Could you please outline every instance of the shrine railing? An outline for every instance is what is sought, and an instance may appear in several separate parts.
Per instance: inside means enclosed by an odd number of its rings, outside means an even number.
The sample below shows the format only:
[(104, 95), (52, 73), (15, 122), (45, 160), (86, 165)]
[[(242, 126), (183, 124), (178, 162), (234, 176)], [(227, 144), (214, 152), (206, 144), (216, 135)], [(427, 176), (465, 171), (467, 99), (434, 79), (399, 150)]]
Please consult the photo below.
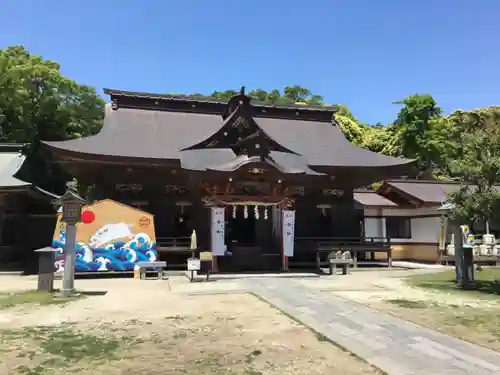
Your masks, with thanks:
[(157, 237), (156, 239), (156, 243), (157, 249), (190, 249), (190, 245), (191, 241), (190, 237)]
[[(319, 269), (322, 265), (327, 264), (332, 252), (343, 251), (350, 251), (353, 261), (353, 266), (357, 268), (358, 260), (358, 256), (361, 254), (370, 254), (371, 261), (375, 260), (375, 253), (380, 252), (387, 254), (387, 263), (390, 268), (392, 265), (392, 254), (390, 238), (382, 237), (299, 237), (295, 239), (295, 253), (294, 257), (299, 261), (312, 261), (311, 257), (314, 254), (316, 266)], [(368, 260), (365, 255), (362, 258)]]
[(375, 251), (382, 251), (389, 250), (391, 246), (390, 238), (384, 237), (295, 237), (295, 243), (298, 248), (303, 248), (306, 243), (308, 248), (312, 247), (318, 251), (326, 251), (335, 249), (342, 250)]

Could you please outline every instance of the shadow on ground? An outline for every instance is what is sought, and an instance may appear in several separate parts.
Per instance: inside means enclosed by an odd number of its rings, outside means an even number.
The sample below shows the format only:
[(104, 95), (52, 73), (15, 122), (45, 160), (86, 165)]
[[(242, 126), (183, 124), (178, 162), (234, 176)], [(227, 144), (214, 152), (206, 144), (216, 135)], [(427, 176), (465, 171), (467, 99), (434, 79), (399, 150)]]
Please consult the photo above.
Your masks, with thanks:
[(104, 296), (109, 292), (107, 291), (82, 291), (81, 294), (85, 296)]

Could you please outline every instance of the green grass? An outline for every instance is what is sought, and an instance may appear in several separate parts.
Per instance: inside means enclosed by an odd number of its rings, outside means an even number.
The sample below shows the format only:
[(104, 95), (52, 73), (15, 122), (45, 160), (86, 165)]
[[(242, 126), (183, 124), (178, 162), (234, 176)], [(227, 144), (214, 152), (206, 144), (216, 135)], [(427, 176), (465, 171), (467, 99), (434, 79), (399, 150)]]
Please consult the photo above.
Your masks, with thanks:
[(79, 295), (70, 297), (60, 297), (55, 295), (51, 293), (44, 292), (30, 291), (26, 291), (22, 292), (18, 292), (7, 294), (0, 294), (0, 309), (4, 309), (14, 307), (20, 305), (32, 304), (45, 305), (55, 305), (65, 304), (75, 300), (83, 297), (83, 295)]
[(132, 337), (126, 336), (119, 337), (110, 335), (102, 336), (76, 330), (70, 326), (64, 324), (57, 327), (44, 326), (20, 329), (0, 331), (0, 344), (12, 348), (17, 346), (24, 347), (27, 339), (34, 349), (29, 350), (23, 349), (17, 357), (26, 357), (34, 364), (21, 366), (17, 368), (18, 373), (28, 375), (50, 374), (56, 369), (60, 369), (76, 363), (88, 363), (97, 364), (117, 359), (117, 355), (124, 345), (135, 345), (141, 343)]
[(397, 316), (402, 319), (411, 321), (418, 324), (473, 343), (484, 346), (500, 352), (500, 310), (497, 308), (473, 307), (452, 305), (443, 303), (398, 299), (384, 301), (393, 306), (389, 310), (392, 314)]
[(111, 337), (105, 338), (71, 330), (70, 328), (65, 330), (60, 330), (41, 332), (37, 336), (42, 339), (40, 346), (41, 350), (50, 354), (61, 357), (67, 362), (74, 362), (86, 359), (94, 361), (104, 359), (111, 359), (120, 346), (120, 340)]
[(500, 295), (500, 268), (483, 268), (483, 271), (475, 271), (475, 283), (467, 288), (459, 287), (455, 282), (455, 271), (451, 270), (440, 272), (413, 276), (408, 278), (408, 283), (412, 286), (437, 291), (452, 293), (463, 293), (475, 298), (488, 297), (498, 298)]

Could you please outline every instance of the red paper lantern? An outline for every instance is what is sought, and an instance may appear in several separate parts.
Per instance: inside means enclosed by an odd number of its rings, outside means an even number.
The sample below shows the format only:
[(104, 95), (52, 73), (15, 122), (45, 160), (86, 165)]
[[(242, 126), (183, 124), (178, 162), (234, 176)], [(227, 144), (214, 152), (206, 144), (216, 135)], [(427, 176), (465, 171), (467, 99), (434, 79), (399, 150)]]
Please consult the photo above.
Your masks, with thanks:
[(95, 219), (95, 214), (91, 211), (83, 211), (81, 215), (81, 219), (84, 224), (88, 224), (92, 223)]

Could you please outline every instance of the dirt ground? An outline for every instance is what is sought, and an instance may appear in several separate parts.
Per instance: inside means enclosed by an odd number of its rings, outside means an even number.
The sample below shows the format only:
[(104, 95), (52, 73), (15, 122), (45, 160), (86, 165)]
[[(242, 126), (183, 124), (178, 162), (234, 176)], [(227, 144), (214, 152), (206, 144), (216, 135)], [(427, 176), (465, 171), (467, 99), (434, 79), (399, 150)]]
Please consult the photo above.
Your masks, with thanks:
[[(56, 375), (69, 373), (122, 375), (197, 374), (227, 375), (302, 374), (378, 374), (372, 367), (331, 344), (252, 295), (235, 292), (239, 287), (234, 283), (209, 283), (196, 285), (185, 283), (182, 278), (173, 278), (169, 281), (105, 280), (76, 282), (94, 294), (66, 305), (33, 306), (27, 305), (0, 310), (0, 374)], [(14, 284), (20, 289), (30, 289), (32, 281)], [(0, 282), (5, 292), (9, 282)], [(203, 295), (214, 291), (219, 294)]]

